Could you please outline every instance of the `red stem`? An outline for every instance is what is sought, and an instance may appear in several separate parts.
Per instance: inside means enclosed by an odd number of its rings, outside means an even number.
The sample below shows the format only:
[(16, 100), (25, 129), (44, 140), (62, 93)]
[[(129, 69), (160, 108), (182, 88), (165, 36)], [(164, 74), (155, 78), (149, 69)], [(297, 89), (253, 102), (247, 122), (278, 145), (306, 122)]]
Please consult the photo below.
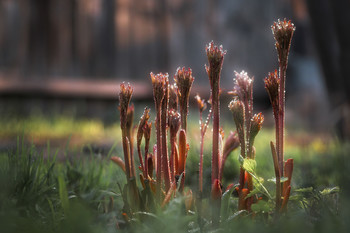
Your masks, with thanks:
[(181, 125), (181, 129), (185, 129), (183, 130), (187, 131), (187, 117), (188, 111), (187, 104), (185, 107), (184, 105), (181, 109), (180, 107), (181, 115), (180, 113)]
[(272, 141), (271, 140), (270, 144), (273, 160), (275, 172), (276, 182), (276, 213), (278, 213), (280, 209), (281, 205), (281, 189), (280, 176), (281, 178), (280, 171), (278, 161), (277, 152), (276, 154), (276, 149)]
[(125, 130), (126, 131), (125, 127), (122, 127), (122, 140), (124, 156), (125, 165), (127, 180), (128, 184), (131, 177), (130, 168), (130, 155), (128, 151), (129, 151), (126, 134)]
[(144, 166), (145, 178), (148, 178), (148, 160), (149, 146), (149, 140), (147, 141), (146, 139), (145, 141), (145, 149), (144, 162), (145, 160)]
[(158, 201), (160, 201), (161, 195), (161, 183), (162, 185), (161, 178), (161, 169), (162, 165), (161, 161), (162, 159), (161, 152), (161, 115), (160, 106), (158, 106), (157, 109), (157, 115), (156, 122), (157, 120), (156, 128), (156, 132), (157, 150), (157, 165), (156, 184), (156, 196)]
[(164, 177), (166, 192), (169, 190), (170, 186), (169, 166), (168, 160), (167, 141), (166, 122), (167, 118), (166, 109), (163, 109), (162, 112), (161, 117), (162, 115), (161, 122), (161, 131), (162, 149), (162, 172), (164, 176)]
[(285, 72), (286, 70), (284, 66), (280, 65), (279, 72), (280, 79), (279, 92), (279, 101), (278, 122), (278, 128), (279, 132), (278, 135), (279, 139), (278, 144), (279, 142), (277, 154), (278, 153), (279, 162), (280, 174), (283, 174), (284, 164), (284, 140), (285, 134), (284, 136), (285, 120)]
[(247, 97), (246, 101), (245, 99), (245, 115), (246, 133), (245, 141), (246, 143), (246, 149), (247, 151), (243, 153), (246, 153), (246, 157), (249, 158), (251, 158), (251, 149), (249, 137), (250, 133), (251, 117), (252, 110), (251, 109), (250, 101), (247, 99), (250, 97)]
[(218, 179), (218, 171), (219, 165), (218, 167), (219, 155), (219, 119), (220, 115), (219, 110), (219, 99), (218, 95), (219, 91), (219, 87), (218, 90), (212, 91), (212, 99), (213, 115), (213, 136), (212, 155), (212, 177), (211, 181), (213, 185), (215, 179)]
[(176, 150), (176, 134), (175, 137), (171, 136), (170, 141), (171, 145), (171, 149), (170, 166), (171, 182), (175, 183), (175, 162), (176, 156), (175, 158), (176, 154), (175, 156)]
[[(241, 192), (244, 187), (245, 185), (245, 171), (241, 165), (240, 170), (239, 187), (239, 189)], [(244, 158), (246, 158), (245, 143), (244, 130), (242, 130), (242, 137), (241, 135), (240, 140), (241, 156)], [(241, 198), (241, 194), (239, 197)]]

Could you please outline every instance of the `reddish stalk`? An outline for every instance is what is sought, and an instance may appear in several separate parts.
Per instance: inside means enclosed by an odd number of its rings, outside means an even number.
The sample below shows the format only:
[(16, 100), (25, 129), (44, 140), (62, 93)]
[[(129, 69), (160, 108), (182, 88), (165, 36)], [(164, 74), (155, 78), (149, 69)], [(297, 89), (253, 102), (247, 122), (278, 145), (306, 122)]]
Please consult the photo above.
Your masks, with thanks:
[[(149, 158), (149, 147), (151, 131), (152, 127), (152, 123), (147, 121), (143, 128), (143, 131), (145, 139), (145, 143), (144, 152), (145, 152), (144, 157), (145, 161), (144, 166), (146, 177), (144, 178), (147, 178), (147, 174), (149, 174), (148, 169), (148, 163), (147, 165)], [(152, 172), (154, 171), (150, 171), (151, 175), (148, 176), (152, 177)]]
[(176, 140), (177, 133), (180, 127), (180, 114), (175, 111), (173, 109), (169, 111), (168, 118), (170, 133), (171, 157), (170, 155), (170, 167), (171, 181), (172, 183), (176, 183), (175, 175), (176, 168), (176, 164), (178, 159), (178, 155)]
[(156, 134), (157, 150), (157, 154), (156, 161), (157, 159), (156, 181), (157, 185), (156, 194), (157, 200), (161, 201), (160, 200), (161, 194), (161, 189), (162, 181), (161, 183), (162, 176), (161, 169), (162, 165), (161, 160), (162, 160), (161, 145), (162, 147), (161, 140), (161, 111), (159, 110), (157, 110), (156, 125)]
[(278, 103), (278, 123), (277, 121), (278, 127), (278, 139), (277, 152), (279, 160), (280, 173), (283, 174), (284, 158), (285, 124), (285, 87), (286, 71), (288, 63), (288, 58), (291, 42), (292, 37), (295, 30), (294, 26), (291, 22), (285, 19), (282, 21), (278, 20), (278, 21), (274, 23), (271, 27), (274, 37), (276, 41), (275, 45), (277, 50), (278, 55), (279, 67), (279, 80)]
[(170, 140), (171, 148), (170, 166), (171, 181), (172, 183), (176, 183), (175, 174), (176, 166), (176, 162), (178, 157), (177, 153), (178, 153), (176, 148), (177, 148), (176, 138), (176, 134), (175, 136), (171, 136)]
[(222, 50), (222, 47), (216, 47), (212, 41), (206, 48), (206, 52), (208, 57), (209, 66), (210, 67), (206, 66), (207, 75), (208, 74), (211, 87), (211, 99), (213, 115), (213, 127), (212, 160), (212, 176), (211, 180), (213, 185), (216, 178), (218, 180), (218, 175), (219, 163), (218, 165), (219, 157), (219, 134), (220, 112), (219, 110), (220, 106), (219, 98), (220, 86), (220, 77), (224, 56), (227, 52)]
[(218, 177), (219, 171), (219, 123), (220, 117), (219, 106), (220, 108), (219, 100), (219, 96), (215, 94), (213, 96), (212, 94), (212, 99), (213, 117), (213, 133), (212, 160), (212, 184), (216, 179), (220, 178)]
[(119, 102), (120, 117), (122, 136), (122, 143), (124, 155), (125, 167), (125, 168), (127, 179), (128, 184), (133, 173), (131, 171), (132, 167), (131, 166), (130, 149), (127, 136), (127, 113), (129, 106), (129, 105), (133, 90), (129, 83), (127, 86), (123, 83), (120, 85)]
[(137, 188), (135, 176), (135, 169), (133, 160), (133, 156), (131, 152), (132, 148), (132, 132), (131, 127), (132, 129), (133, 108), (129, 106), (130, 101), (133, 90), (129, 83), (126, 87), (123, 82), (120, 86), (119, 101), (120, 118), (122, 134), (122, 140), (124, 156), (126, 176), (127, 176), (127, 189), (125, 189), (128, 196), (131, 201), (129, 204), (126, 200), (125, 204), (130, 205), (132, 210), (139, 210), (140, 206), (140, 199), (139, 192)]
[(279, 95), (279, 103), (278, 120), (278, 129), (279, 131), (278, 136), (278, 140), (279, 146), (278, 144), (279, 160), (279, 165), (281, 174), (283, 174), (284, 156), (284, 145), (285, 131), (284, 133), (285, 125), (285, 70), (284, 68), (280, 66), (279, 71), (280, 83), (279, 88), (280, 86)]
[[(265, 80), (265, 87), (269, 95), (273, 109), (275, 119), (276, 135), (276, 141), (278, 164), (279, 173), (278, 175), (279, 179), (284, 173), (284, 154), (285, 132), (285, 89), (286, 71), (288, 63), (288, 58), (291, 42), (292, 37), (295, 30), (294, 26), (291, 22), (285, 19), (282, 21), (279, 20), (271, 26), (272, 32), (276, 41), (275, 46), (278, 54), (279, 68), (279, 77), (277, 77), (277, 71), (268, 74), (268, 76)], [(281, 198), (285, 194), (281, 192), (281, 184), (276, 182), (276, 210), (281, 209), (285, 209), (288, 201), (289, 197), (284, 196), (282, 207), (278, 208), (281, 204)], [(274, 158), (276, 150), (272, 152)], [(290, 186), (287, 186), (286, 189), (288, 188), (290, 193)], [(276, 175), (276, 180), (277, 182), (277, 173)], [(286, 187), (285, 183), (283, 186)], [(290, 179), (287, 181), (290, 182)]]
[[(212, 173), (211, 177), (212, 189), (212, 193), (218, 193), (219, 172), (219, 141), (220, 107), (219, 94), (220, 96), (220, 78), (222, 66), (224, 58), (226, 51), (223, 51), (222, 46), (216, 47), (212, 41), (206, 48), (207, 57), (208, 57), (209, 66), (210, 67), (206, 66), (206, 70), (209, 78), (211, 89), (211, 101), (213, 113), (213, 127), (212, 160)], [(214, 199), (212, 194), (212, 215), (213, 225), (219, 225), (219, 219), (221, 203), (221, 195), (218, 199)]]
[(285, 162), (284, 177), (288, 178), (288, 180), (287, 181), (283, 183), (283, 190), (282, 195), (284, 196), (286, 195), (286, 191), (288, 188), (290, 186), (292, 177), (293, 169), (294, 164), (293, 159), (289, 159)]
[(275, 172), (276, 180), (276, 203), (275, 208), (277, 213), (280, 210), (281, 206), (281, 184), (280, 179), (281, 177), (279, 168), (278, 159), (275, 146), (274, 146), (273, 142), (270, 142), (270, 144), (273, 160)]
[(154, 98), (155, 102), (156, 116), (156, 147), (157, 151), (156, 162), (157, 166), (156, 173), (156, 198), (160, 203), (161, 199), (161, 195), (162, 175), (162, 148), (161, 133), (162, 123), (161, 125), (162, 110), (161, 108), (165, 93), (165, 84), (167, 77), (168, 79), (168, 74), (164, 74), (160, 73), (156, 75), (152, 73), (150, 73), (151, 78), (153, 87)]
[(179, 146), (178, 161), (176, 174), (179, 178), (182, 174), (182, 178), (177, 182), (181, 182), (179, 184), (179, 191), (182, 192), (184, 187), (185, 174), (186, 156), (187, 158), (188, 146), (186, 136), (186, 131), (182, 129), (181, 129), (179, 133)]
[(161, 149), (162, 153), (162, 172), (164, 177), (165, 189), (166, 193), (169, 190), (170, 186), (169, 164), (168, 160), (167, 139), (167, 124), (168, 116), (167, 118), (168, 111), (169, 91), (169, 81), (167, 76), (165, 80), (164, 96), (161, 107), (161, 135), (162, 145)]
[(134, 106), (132, 103), (132, 105), (128, 107), (127, 113), (126, 130), (126, 135), (129, 141), (129, 145), (130, 161), (130, 167), (134, 169), (130, 169), (131, 177), (135, 177), (135, 169), (133, 153), (133, 131), (133, 126), (134, 110)]

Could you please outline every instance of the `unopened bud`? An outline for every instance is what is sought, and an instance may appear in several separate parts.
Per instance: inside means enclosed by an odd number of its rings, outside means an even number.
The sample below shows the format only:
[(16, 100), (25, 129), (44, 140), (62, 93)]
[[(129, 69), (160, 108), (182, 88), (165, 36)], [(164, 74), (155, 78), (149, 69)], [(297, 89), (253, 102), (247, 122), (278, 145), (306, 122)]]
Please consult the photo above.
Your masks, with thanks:
[(206, 53), (208, 58), (209, 66), (205, 66), (209, 79), (212, 91), (218, 90), (220, 75), (224, 58), (224, 56), (226, 53), (226, 51), (224, 51), (222, 46), (216, 46), (212, 40), (206, 47)]
[(262, 126), (263, 121), (264, 123), (264, 118), (261, 112), (259, 113), (254, 115), (252, 119), (251, 118), (251, 123), (250, 138), (251, 144), (253, 142), (256, 136), (260, 130)]
[(282, 22), (279, 18), (277, 22), (276, 22), (271, 26), (272, 32), (276, 41), (275, 45), (278, 53), (279, 61), (282, 66), (286, 66), (288, 61), (288, 56), (290, 48), (291, 40), (293, 36), (295, 30), (295, 26), (294, 25), (290, 20), (288, 22), (285, 18)]
[(270, 98), (270, 100), (272, 104), (273, 105), (278, 102), (279, 88), (280, 81), (278, 75), (277, 70), (276, 70), (273, 72), (268, 73), (268, 78), (267, 76), (264, 80), (265, 88), (267, 91)]
[(240, 133), (240, 129), (244, 129), (245, 115), (245, 108), (243, 102), (237, 99), (235, 99), (231, 101), (229, 105), (229, 109), (231, 110), (236, 126), (238, 133)]
[(168, 78), (168, 74), (166, 73), (167, 74), (160, 73), (155, 75), (151, 72), (150, 74), (152, 82), (154, 98), (156, 106), (160, 106), (164, 97), (165, 93), (166, 90), (165, 90)]
[(170, 129), (170, 133), (171, 137), (176, 137), (176, 135), (180, 127), (180, 114), (177, 112), (173, 110), (170, 110), (168, 114), (168, 124)]
[(126, 86), (125, 83), (121, 83), (123, 84), (120, 84), (119, 103), (120, 117), (122, 129), (124, 127), (126, 127), (127, 119), (127, 113), (129, 106), (129, 105), (133, 91), (133, 89), (129, 83)]

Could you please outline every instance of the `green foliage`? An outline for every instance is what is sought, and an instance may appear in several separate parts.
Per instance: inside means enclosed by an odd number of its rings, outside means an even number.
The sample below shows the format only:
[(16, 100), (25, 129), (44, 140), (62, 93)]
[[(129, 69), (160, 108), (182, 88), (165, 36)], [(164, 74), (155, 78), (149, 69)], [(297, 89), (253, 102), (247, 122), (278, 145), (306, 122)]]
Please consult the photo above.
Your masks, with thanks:
[[(163, 209), (153, 213), (147, 212), (141, 212), (129, 217), (129, 221), (125, 221), (122, 215), (123, 202), (117, 183), (124, 185), (125, 179), (124, 175), (117, 166), (107, 159), (114, 154), (114, 150), (106, 151), (107, 157), (96, 154), (91, 147), (87, 153), (82, 151), (74, 151), (68, 146), (66, 151), (54, 150), (49, 142), (45, 148), (37, 148), (32, 144), (28, 144), (18, 139), (16, 149), (0, 153), (0, 220), (1, 232), (115, 232), (117, 224), (120, 230), (142, 232), (199, 232), (196, 210), (186, 211), (184, 197), (179, 194)], [(301, 158), (305, 153), (295, 153), (294, 157), (298, 165), (308, 166), (312, 164), (317, 167), (326, 165), (318, 160), (328, 158), (326, 163), (330, 166), (336, 165), (336, 172), (325, 174), (319, 173), (316, 168), (312, 170), (313, 183), (312, 187), (303, 186), (293, 189), (288, 207), (289, 211), (288, 215), (277, 223), (272, 224), (272, 219), (265, 216), (272, 212), (270, 199), (265, 197), (251, 207), (256, 215), (252, 223), (252, 215), (244, 211), (237, 211), (237, 198), (234, 194), (234, 189), (224, 193), (222, 200), (222, 207), (221, 230), (226, 231), (234, 229), (239, 232), (289, 232), (293, 231), (326, 232), (333, 228), (339, 232), (347, 232), (348, 227), (344, 224), (350, 214), (347, 210), (350, 206), (345, 195), (350, 180), (346, 176), (348, 166), (344, 156), (338, 148), (332, 147), (318, 154), (310, 150), (309, 155), (303, 164)], [(259, 181), (268, 190), (274, 190), (269, 186), (271, 182), (264, 184), (257, 174), (262, 174), (264, 178), (273, 176), (267, 172), (270, 168), (271, 160), (268, 149), (258, 140), (256, 145), (258, 151), (263, 152), (256, 157), (256, 162), (259, 166), (250, 160), (245, 161), (245, 166), (254, 176), (255, 185), (259, 188)], [(189, 154), (187, 166), (188, 185), (195, 191), (196, 171), (192, 168), (198, 163), (195, 144), (193, 143), (194, 151)], [(208, 198), (204, 196), (203, 205), (203, 230), (210, 231), (210, 210), (208, 206)], [(296, 185), (301, 183), (304, 172), (297, 169), (293, 179)], [(230, 164), (239, 167), (239, 163), (236, 154), (228, 158)], [(270, 131), (262, 131), (262, 140), (268, 141)], [(225, 177), (225, 182), (236, 183), (237, 177)], [(256, 189), (252, 192), (259, 195), (264, 194), (264, 189)], [(210, 161), (207, 156), (204, 167), (210, 167)], [(68, 200), (69, 207), (64, 207), (62, 200)], [(330, 183), (340, 186), (333, 188), (326, 188)], [(111, 204), (110, 198), (113, 198), (114, 205)], [(331, 179), (326, 182), (321, 182), (327, 178)], [(68, 157), (61, 157), (65, 153)], [(343, 194), (344, 198), (339, 199)]]
[(253, 211), (257, 213), (268, 213), (272, 211), (273, 209), (273, 205), (270, 204), (272, 203), (265, 201), (261, 200), (251, 206), (252, 210)]
[(68, 214), (69, 212), (69, 204), (68, 195), (64, 178), (63, 174), (61, 173), (62, 174), (58, 175), (59, 194), (60, 199), (62, 208), (63, 208), (65, 214)]
[[(280, 183), (286, 182), (288, 179), (287, 177), (281, 177), (280, 179)], [(275, 177), (270, 179), (269, 179), (266, 181), (273, 182), (275, 185), (276, 183), (276, 178)]]
[(226, 220), (229, 216), (231, 211), (230, 198), (231, 200), (232, 193), (234, 189), (237, 186), (232, 186), (229, 190), (225, 191), (222, 197), (221, 206), (221, 216), (222, 220)]
[[(249, 173), (251, 174), (255, 174), (257, 164), (255, 160), (253, 159), (245, 158), (247, 159), (243, 159), (242, 167)], [(239, 157), (241, 158), (241, 156)], [(241, 159), (239, 160), (241, 161)]]
[(257, 176), (256, 172), (257, 164), (256, 160), (247, 158), (243, 158), (241, 155), (239, 158), (239, 160), (242, 166), (245, 170), (247, 172), (252, 176), (254, 185), (254, 189), (249, 193), (247, 197), (250, 197), (256, 194), (261, 194), (265, 195), (270, 199), (272, 199), (272, 197), (267, 189), (263, 184), (264, 180), (262, 177)]
[(320, 191), (320, 194), (324, 196), (333, 194), (338, 193), (340, 189), (338, 188), (340, 187), (334, 187), (332, 188), (325, 188), (324, 190)]

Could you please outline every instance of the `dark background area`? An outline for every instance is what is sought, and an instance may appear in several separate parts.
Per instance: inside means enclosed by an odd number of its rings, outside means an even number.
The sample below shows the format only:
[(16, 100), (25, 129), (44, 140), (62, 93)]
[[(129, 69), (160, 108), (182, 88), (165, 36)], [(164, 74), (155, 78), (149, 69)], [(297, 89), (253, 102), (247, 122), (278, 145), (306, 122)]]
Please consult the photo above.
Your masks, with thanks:
[(192, 94), (198, 92), (207, 98), (209, 93), (208, 79), (204, 67), (207, 60), (204, 47), (212, 40), (221, 45), (227, 50), (222, 73), (222, 87), (225, 92), (233, 87), (233, 71), (246, 70), (250, 76), (255, 76), (255, 101), (258, 110), (265, 110), (270, 114), (268, 97), (263, 87), (263, 78), (270, 72), (277, 68), (277, 56), (270, 27), (278, 18), (290, 18), (297, 28), (292, 43), (287, 76), (287, 121), (290, 126), (322, 131), (335, 130), (343, 138), (349, 137), (350, 69), (350, 2), (346, 0), (321, 0), (317, 1), (305, 0), (220, 0), (177, 0), (173, 1), (155, 0), (0, 0), (0, 115), (5, 116), (28, 116), (39, 110), (45, 114), (60, 114), (70, 112), (73, 116), (99, 118), (105, 121), (115, 120), (117, 95), (120, 81), (130, 81), (135, 87), (134, 102), (146, 102), (151, 100), (152, 96), (149, 72), (168, 72), (171, 78), (179, 66), (191, 67), (195, 78)]

